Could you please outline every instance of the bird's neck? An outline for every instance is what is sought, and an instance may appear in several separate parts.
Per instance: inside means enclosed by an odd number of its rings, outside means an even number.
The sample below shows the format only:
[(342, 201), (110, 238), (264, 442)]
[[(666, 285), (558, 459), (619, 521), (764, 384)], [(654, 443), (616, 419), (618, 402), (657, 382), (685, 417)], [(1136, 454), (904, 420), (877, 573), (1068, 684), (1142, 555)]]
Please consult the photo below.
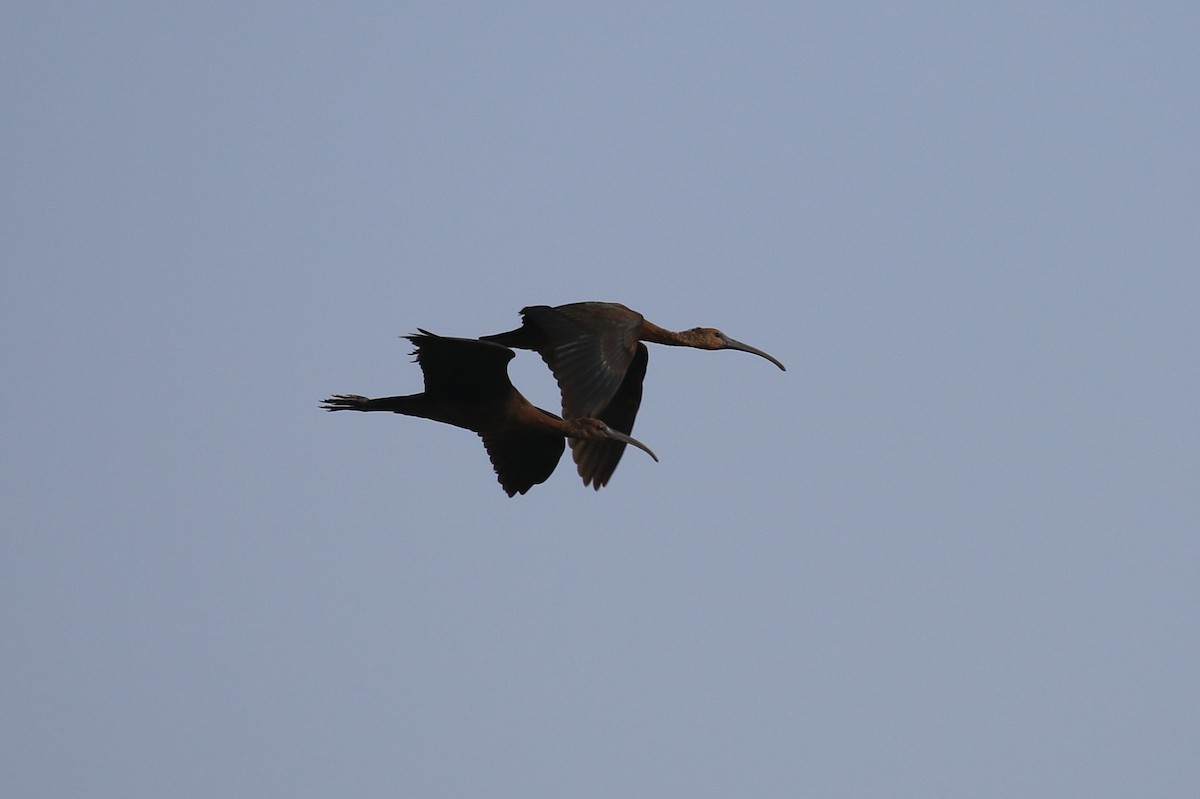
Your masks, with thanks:
[(644, 341), (671, 346), (689, 346), (685, 335), (658, 326), (647, 320), (643, 320), (640, 338)]

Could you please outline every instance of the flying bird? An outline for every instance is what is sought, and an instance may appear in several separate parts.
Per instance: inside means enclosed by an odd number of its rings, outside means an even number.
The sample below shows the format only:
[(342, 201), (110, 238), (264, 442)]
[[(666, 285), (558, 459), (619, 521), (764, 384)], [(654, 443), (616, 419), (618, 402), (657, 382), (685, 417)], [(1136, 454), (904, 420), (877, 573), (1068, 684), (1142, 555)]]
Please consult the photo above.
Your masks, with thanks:
[[(481, 339), (511, 347), (538, 351), (553, 373), (561, 390), (564, 418), (598, 418), (625, 435), (631, 433), (641, 399), (649, 352), (643, 342), (710, 350), (731, 349), (761, 356), (785, 371), (784, 364), (766, 352), (731, 338), (715, 328), (694, 328), (678, 332), (661, 328), (622, 304), (603, 302), (584, 302), (555, 306), (530, 306), (521, 310), (522, 327)], [(624, 442), (611, 439), (571, 439), (572, 456), (585, 485), (592, 483), (597, 490), (608, 481), (624, 451)]]
[(324, 410), (384, 411), (425, 418), (471, 430), (480, 436), (502, 487), (510, 497), (545, 481), (553, 473), (564, 449), (564, 439), (619, 442), (639, 447), (657, 461), (655, 454), (642, 443), (598, 418), (583, 417), (564, 419), (534, 406), (512, 386), (506, 367), (515, 354), (505, 346), (481, 340), (443, 337), (421, 330), (416, 334), (405, 337), (415, 345), (414, 356), (424, 375), (425, 391), (419, 394), (371, 399), (357, 395), (335, 395), (322, 402)]

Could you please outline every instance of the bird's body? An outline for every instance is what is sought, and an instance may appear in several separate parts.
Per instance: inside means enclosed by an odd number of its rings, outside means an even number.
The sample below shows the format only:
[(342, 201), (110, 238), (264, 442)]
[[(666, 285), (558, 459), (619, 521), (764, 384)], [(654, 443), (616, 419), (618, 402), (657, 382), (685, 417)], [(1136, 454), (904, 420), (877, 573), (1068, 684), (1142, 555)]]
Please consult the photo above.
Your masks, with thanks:
[[(644, 342), (704, 349), (733, 349), (758, 355), (785, 369), (781, 362), (764, 352), (735, 340), (712, 328), (697, 328), (676, 332), (661, 328), (626, 306), (608, 302), (584, 302), (555, 306), (530, 306), (522, 309), (522, 327), (504, 333), (481, 337), (504, 346), (537, 351), (553, 372), (561, 391), (564, 418), (597, 417), (611, 427), (626, 434), (630, 433), (640, 405), (648, 355)], [(585, 484), (603, 485), (616, 468), (625, 446), (618, 440), (571, 440), (572, 454)]]
[(419, 394), (374, 399), (356, 395), (335, 395), (322, 403), (326, 410), (384, 411), (430, 419), (473, 431), (481, 437), (502, 486), (509, 496), (526, 493), (532, 486), (545, 481), (556, 467), (564, 448), (564, 437), (618, 442), (636, 445), (658, 460), (646, 446), (597, 419), (584, 417), (566, 420), (534, 406), (511, 385), (506, 368), (514, 353), (506, 347), (480, 340), (442, 337), (422, 331), (407, 338), (416, 346), (415, 356), (425, 378), (425, 391)]

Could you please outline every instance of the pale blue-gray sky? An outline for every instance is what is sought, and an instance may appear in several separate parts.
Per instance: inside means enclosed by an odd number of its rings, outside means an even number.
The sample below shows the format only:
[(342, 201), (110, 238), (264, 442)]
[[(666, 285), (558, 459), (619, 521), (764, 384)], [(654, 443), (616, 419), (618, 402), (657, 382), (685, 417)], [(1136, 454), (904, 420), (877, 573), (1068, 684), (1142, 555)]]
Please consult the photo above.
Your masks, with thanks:
[[(0, 773), (11, 797), (790, 797), (1195, 796), (1200, 789), (1200, 435), (1200, 266), (1200, 60), (1194, 4), (442, 4), (19, 4), (0, 12), (3, 199), (3, 538), (0, 544)], [(584, 489), (568, 463), (526, 497), (505, 498), (474, 435), (418, 419), (320, 413), (316, 403), (330, 392), (410, 393), (422, 385), (402, 336), (418, 327), (468, 337), (515, 327), (521, 306), (586, 299), (624, 302), (671, 329), (712, 324), (781, 358), (788, 373), (749, 355), (654, 348), (637, 433), (663, 461), (629, 453), (606, 490)], [(519, 355), (513, 379), (538, 405), (557, 407), (554, 383), (536, 356)]]

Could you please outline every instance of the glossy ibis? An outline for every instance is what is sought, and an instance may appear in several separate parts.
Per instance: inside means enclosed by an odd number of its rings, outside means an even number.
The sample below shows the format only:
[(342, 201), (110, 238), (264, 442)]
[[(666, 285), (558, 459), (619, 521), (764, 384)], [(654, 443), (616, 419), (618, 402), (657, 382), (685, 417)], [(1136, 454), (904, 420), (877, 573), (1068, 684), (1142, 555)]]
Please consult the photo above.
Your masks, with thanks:
[[(759, 355), (785, 371), (784, 365), (768, 353), (738, 341), (713, 328), (697, 328), (676, 332), (657, 326), (624, 305), (604, 302), (584, 302), (555, 306), (532, 306), (522, 309), (522, 327), (482, 338), (505, 346), (538, 351), (555, 376), (562, 395), (562, 413), (567, 418), (597, 417), (612, 428), (630, 434), (641, 400), (648, 355), (644, 342), (711, 350), (728, 349)], [(623, 454), (624, 446), (619, 440), (571, 439), (572, 455), (585, 484), (593, 483), (596, 489), (607, 482)]]
[(546, 480), (554, 470), (564, 450), (564, 437), (595, 441), (613, 441), (636, 446), (658, 460), (650, 448), (599, 419), (583, 417), (565, 420), (533, 405), (512, 386), (506, 366), (514, 356), (512, 349), (482, 340), (441, 337), (423, 330), (406, 338), (415, 345), (414, 355), (424, 375), (425, 391), (419, 394), (374, 399), (356, 395), (333, 395), (321, 404), (327, 410), (385, 411), (430, 419), (474, 431), (480, 436), (502, 487), (510, 497)]

